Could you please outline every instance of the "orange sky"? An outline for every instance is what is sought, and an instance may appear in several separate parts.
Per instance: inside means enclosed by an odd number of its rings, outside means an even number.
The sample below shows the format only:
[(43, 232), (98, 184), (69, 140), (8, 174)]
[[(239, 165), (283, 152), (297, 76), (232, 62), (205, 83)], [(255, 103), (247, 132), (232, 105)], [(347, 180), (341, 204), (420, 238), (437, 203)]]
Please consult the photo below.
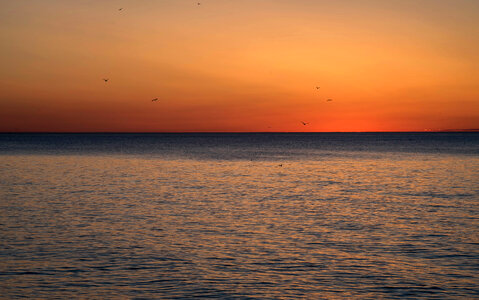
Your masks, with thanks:
[[(359, 0), (355, 1), (289, 0), (201, 0), (197, 1), (177, 0), (16, 0), (0, 1), (0, 132), (20, 131), (91, 132), (117, 131), (126, 132), (241, 131), (410, 131), (479, 128), (479, 0)], [(106, 84), (101, 78), (110, 78)], [(301, 121), (310, 122), (306, 127)]]

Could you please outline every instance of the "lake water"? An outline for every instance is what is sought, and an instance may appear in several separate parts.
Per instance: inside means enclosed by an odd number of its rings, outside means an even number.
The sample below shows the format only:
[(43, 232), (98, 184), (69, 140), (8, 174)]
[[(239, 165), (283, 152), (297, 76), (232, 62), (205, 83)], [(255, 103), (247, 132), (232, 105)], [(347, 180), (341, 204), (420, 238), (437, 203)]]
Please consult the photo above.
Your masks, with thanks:
[(153, 298), (292, 299), (376, 299), (380, 298), (479, 299), (479, 133), (420, 133), (266, 134), (0, 134), (0, 297), (7, 298), (91, 299), (126, 298), (149, 299)]

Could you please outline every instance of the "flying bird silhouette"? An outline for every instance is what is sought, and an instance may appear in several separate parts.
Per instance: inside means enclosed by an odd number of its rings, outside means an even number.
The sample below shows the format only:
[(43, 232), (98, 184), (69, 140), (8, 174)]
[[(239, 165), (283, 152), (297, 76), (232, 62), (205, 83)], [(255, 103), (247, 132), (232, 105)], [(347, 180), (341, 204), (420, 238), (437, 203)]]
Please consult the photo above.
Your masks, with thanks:
[(325, 101), (329, 102), (333, 100), (332, 99), (329, 98)]
[(315, 86), (317, 87), (315, 88), (319, 90), (321, 88), (319, 86)]
[(117, 9), (120, 11), (124, 9), (122, 8)]
[(302, 121), (300, 122), (304, 125), (308, 125), (310, 123), (308, 122), (304, 122)]
[(108, 82), (109, 79), (106, 78), (102, 79), (106, 82)]
[(150, 101), (154, 102), (158, 101), (158, 98), (155, 98)]

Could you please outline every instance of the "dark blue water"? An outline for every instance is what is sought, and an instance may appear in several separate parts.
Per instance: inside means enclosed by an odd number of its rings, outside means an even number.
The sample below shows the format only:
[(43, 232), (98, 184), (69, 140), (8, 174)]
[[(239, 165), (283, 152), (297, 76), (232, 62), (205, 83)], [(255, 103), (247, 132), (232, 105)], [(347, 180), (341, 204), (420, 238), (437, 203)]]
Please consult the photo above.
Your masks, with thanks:
[(133, 134), (0, 134), (0, 153), (47, 154), (146, 154), (160, 153), (162, 155), (189, 155), (200, 158), (227, 159), (247, 159), (256, 154), (260, 155), (280, 153), (292, 153), (298, 155), (305, 152), (307, 156), (313, 151), (346, 152), (344, 151), (379, 152), (434, 153), (479, 155), (479, 133), (239, 133), (235, 134), (218, 133), (152, 134)]
[(147, 299), (162, 298), (291, 299), (295, 298), (332, 299), (404, 299), (471, 299), (479, 297), (479, 133), (340, 133), (322, 134), (290, 133), (284, 134), (0, 134), (0, 294), (2, 298), (130, 298)]

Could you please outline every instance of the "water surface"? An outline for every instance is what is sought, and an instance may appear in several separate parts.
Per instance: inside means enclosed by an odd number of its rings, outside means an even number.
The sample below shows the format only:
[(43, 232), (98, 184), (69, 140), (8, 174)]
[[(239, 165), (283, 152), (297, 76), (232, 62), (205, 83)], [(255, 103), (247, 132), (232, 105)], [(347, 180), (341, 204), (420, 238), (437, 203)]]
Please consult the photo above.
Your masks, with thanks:
[(372, 134), (0, 134), (0, 292), (3, 298), (189, 298), (193, 297), (242, 299), (303, 298), (345, 299), (356, 298), (438, 298), (479, 298), (479, 133)]

